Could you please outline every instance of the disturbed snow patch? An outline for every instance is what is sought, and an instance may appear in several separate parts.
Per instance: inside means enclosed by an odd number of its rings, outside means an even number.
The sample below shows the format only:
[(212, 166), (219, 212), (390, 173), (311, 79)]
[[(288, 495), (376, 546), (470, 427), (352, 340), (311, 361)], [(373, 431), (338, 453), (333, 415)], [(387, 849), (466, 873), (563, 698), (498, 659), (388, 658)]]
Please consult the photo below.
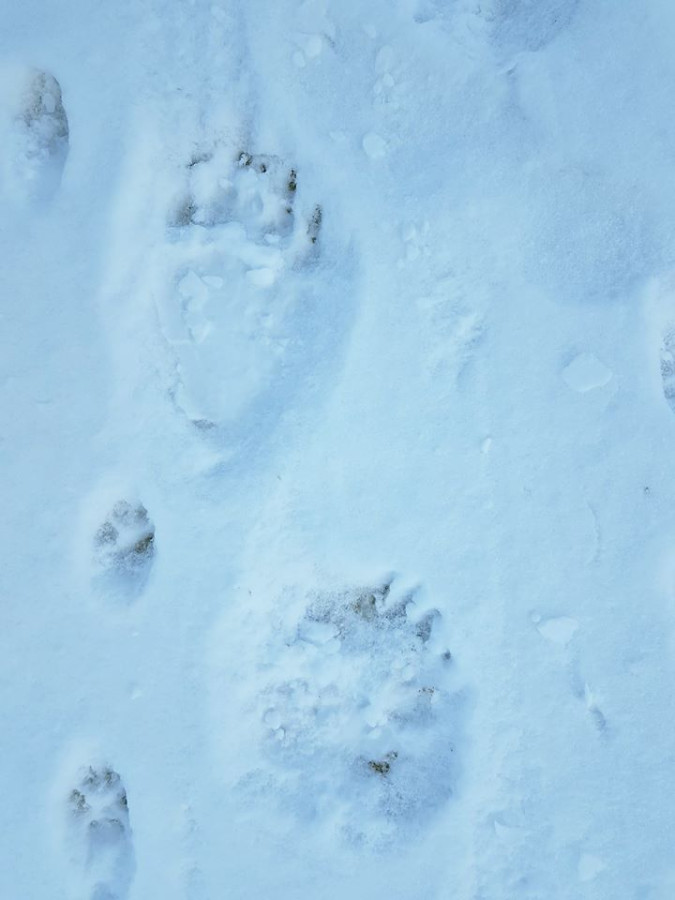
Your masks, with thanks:
[(418, 591), (404, 591), (398, 583), (387, 580), (374, 587), (305, 592), (295, 589), (281, 591), (272, 611), (257, 602), (249, 611), (244, 626), (246, 633), (236, 637), (237, 623), (228, 615), (222, 625), (241, 652), (235, 659), (223, 656), (217, 644), (215, 664), (219, 674), (215, 710), (223, 740), (219, 755), (224, 775), (252, 803), (268, 801), (270, 792), (297, 821), (333, 830), (350, 843), (382, 846), (419, 830), (452, 795), (456, 780), (455, 744), (458, 728), (459, 696), (450, 689), (451, 654), (436, 635), (440, 612), (417, 605)]
[(577, 11), (579, 0), (493, 0), (486, 5), (486, 15), (492, 27), (492, 39), (498, 47), (511, 53), (519, 53), (524, 51), (535, 52), (543, 49), (569, 27)]

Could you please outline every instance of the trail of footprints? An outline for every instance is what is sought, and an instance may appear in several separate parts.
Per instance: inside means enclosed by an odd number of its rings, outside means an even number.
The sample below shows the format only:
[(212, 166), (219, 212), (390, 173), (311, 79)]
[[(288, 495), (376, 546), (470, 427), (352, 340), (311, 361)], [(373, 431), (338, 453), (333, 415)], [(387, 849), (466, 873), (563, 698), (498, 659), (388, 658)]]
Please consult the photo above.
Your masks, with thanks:
[[(311, 594), (291, 640), (276, 646), (284, 673), (277, 678), (262, 652), (256, 666), (265, 672), (258, 695), (259, 747), (280, 801), (290, 796), (299, 819), (323, 814), (339, 823), (340, 835), (355, 843), (385, 841), (422, 822), (449, 799), (453, 789), (456, 694), (449, 688), (450, 652), (435, 645), (436, 610), (415, 615), (416, 592), (402, 592), (391, 580), (372, 588)], [(297, 170), (276, 156), (252, 153), (217, 144), (193, 157), (185, 166), (184, 181), (168, 217), (169, 240), (157, 259), (166, 274), (166, 290), (158, 294), (157, 307), (161, 330), (175, 357), (175, 380), (170, 389), (176, 406), (195, 424), (210, 428), (237, 420), (280, 374), (291, 375), (303, 358), (294, 330), (304, 318), (311, 324), (317, 301), (311, 278), (319, 256), (323, 210), (300, 196)], [(79, 896), (88, 900), (126, 900), (136, 868), (126, 788), (118, 772), (106, 763), (83, 767), (64, 801), (67, 845)], [(70, 131), (60, 85), (50, 72), (33, 70), (26, 76), (11, 129), (6, 184), (22, 202), (47, 201), (57, 192), (69, 152)], [(93, 587), (108, 597), (129, 601), (140, 597), (149, 580), (155, 560), (155, 526), (146, 507), (138, 500), (123, 497), (104, 514), (92, 538)], [(261, 773), (252, 772), (248, 783), (254, 783)], [(223, 377), (213, 380), (214, 365)], [(223, 372), (223, 355), (231, 362)]]
[[(456, 778), (455, 744), (461, 700), (451, 686), (451, 652), (437, 645), (438, 610), (417, 612), (417, 591), (405, 591), (391, 579), (373, 587), (310, 594), (300, 619), (291, 623), (291, 639), (262, 631), (268, 644), (259, 648), (255, 670), (244, 674), (244, 683), (258, 683), (257, 710), (237, 709), (237, 715), (250, 722), (263, 763), (237, 785), (254, 799), (260, 782), (273, 786), (278, 801), (301, 822), (320, 819), (351, 845), (386, 845), (422, 826), (452, 795)], [(317, 204), (297, 211), (298, 174), (276, 157), (230, 152), (218, 147), (189, 161), (183, 190), (173, 206), (169, 224), (168, 288), (157, 305), (162, 329), (176, 356), (175, 404), (194, 422), (210, 428), (236, 416), (261, 391), (283, 355), (294, 317), (305, 311), (298, 271), (311, 272), (319, 250), (323, 210)], [(70, 852), (85, 900), (126, 900), (133, 879), (135, 863), (126, 791), (118, 772), (106, 765), (84, 768), (66, 800)], [(138, 599), (149, 582), (156, 557), (155, 525), (143, 502), (124, 496), (103, 513), (91, 543), (94, 587), (107, 598), (127, 602)], [(243, 372), (252, 372), (246, 393), (233, 404), (227, 381), (214, 387), (208, 369), (223, 350), (223, 333), (241, 382)], [(252, 332), (259, 357), (242, 360), (235, 337), (250, 348)], [(283, 275), (291, 269), (296, 277), (288, 282)]]
[[(242, 701), (235, 714), (252, 722), (260, 760), (237, 785), (255, 800), (260, 786), (275, 786), (278, 801), (302, 820), (320, 817), (337, 825), (340, 835), (357, 844), (391, 839), (424, 822), (451, 797), (456, 777), (455, 743), (461, 711), (461, 697), (452, 687), (452, 655), (436, 639), (437, 609), (416, 614), (416, 594), (387, 579), (375, 587), (310, 593), (300, 615), (289, 619), (278, 629), (259, 627), (260, 647), (249, 669), (236, 675), (259, 685), (255, 711)], [(240, 417), (279, 372), (292, 367), (293, 329), (312, 303), (311, 270), (318, 257), (323, 213), (320, 205), (299, 201), (298, 171), (277, 157), (215, 145), (190, 159), (169, 216), (170, 246), (161, 250), (159, 264), (166, 268), (166, 289), (156, 302), (162, 331), (175, 356), (175, 379), (170, 389), (177, 407), (193, 422), (209, 429)], [(126, 900), (136, 866), (127, 793), (119, 773), (106, 763), (83, 767), (64, 801), (68, 848), (85, 900)], [(32, 70), (25, 75), (11, 123), (4, 175), (6, 192), (23, 202), (49, 201), (59, 188), (69, 151), (69, 124), (59, 82), (49, 71)], [(108, 511), (92, 538), (94, 580), (107, 594), (131, 600), (143, 593), (155, 561), (155, 528), (147, 509), (139, 500), (121, 499)], [(492, 5), (491, 21), (496, 39), (506, 46), (538, 50), (568, 24), (576, 5), (550, 0), (536, 9), (537, 28), (530, 27), (536, 4), (522, 3), (514, 16), (501, 1)], [(675, 336), (666, 334), (661, 359), (664, 395), (675, 410)], [(420, 21), (436, 16), (439, 3), (424, 1)], [(224, 375), (218, 382), (210, 377), (215, 366)], [(223, 350), (231, 364), (223, 373)]]
[[(260, 369), (268, 381), (289, 337), (283, 332), (295, 314), (303, 314), (302, 288), (298, 289), (298, 269), (309, 269), (318, 256), (322, 211), (319, 205), (297, 214), (297, 172), (275, 157), (240, 153), (234, 158), (221, 147), (193, 158), (187, 166), (185, 187), (169, 218), (169, 241), (159, 262), (166, 268), (169, 288), (157, 304), (161, 327), (176, 356), (177, 383), (173, 386), (175, 403), (194, 423), (211, 428), (234, 416), (266, 386)], [(126, 791), (118, 773), (107, 765), (84, 768), (66, 802), (70, 854), (79, 883), (78, 895), (89, 900), (124, 900), (128, 895), (135, 867)], [(123, 497), (102, 514), (91, 540), (92, 585), (99, 594), (111, 601), (130, 602), (140, 598), (151, 576), (156, 557), (155, 526), (145, 505), (137, 498)], [(231, 381), (236, 384), (246, 372), (261, 379), (247, 384), (248, 392), (236, 408), (230, 401), (228, 378), (220, 382), (212, 392), (211, 366), (225, 348), (236, 358)], [(241, 360), (242, 345), (263, 349), (263, 357)], [(295, 281), (284, 284), (283, 272), (295, 268)]]

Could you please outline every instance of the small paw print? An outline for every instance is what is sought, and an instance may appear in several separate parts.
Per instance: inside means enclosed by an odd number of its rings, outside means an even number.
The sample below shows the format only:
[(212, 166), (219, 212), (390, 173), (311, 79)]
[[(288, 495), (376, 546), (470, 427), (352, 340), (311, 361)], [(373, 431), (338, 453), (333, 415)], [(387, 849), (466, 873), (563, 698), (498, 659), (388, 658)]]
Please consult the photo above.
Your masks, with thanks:
[(123, 586), (128, 590), (137, 590), (141, 588), (149, 575), (155, 555), (155, 528), (144, 505), (140, 503), (132, 504), (124, 499), (115, 504), (106, 519), (98, 529), (94, 538), (94, 556), (99, 575), (109, 582), (115, 582), (119, 588)]

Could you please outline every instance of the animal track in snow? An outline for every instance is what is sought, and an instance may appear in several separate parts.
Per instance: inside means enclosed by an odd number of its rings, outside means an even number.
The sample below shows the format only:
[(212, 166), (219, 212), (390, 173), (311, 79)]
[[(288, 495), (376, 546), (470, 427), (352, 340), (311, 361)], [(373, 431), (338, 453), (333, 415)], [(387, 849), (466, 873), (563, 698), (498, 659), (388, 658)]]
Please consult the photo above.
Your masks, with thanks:
[(291, 39), (296, 48), (292, 55), (292, 61), (297, 68), (302, 69), (310, 65), (316, 65), (321, 58), (327, 48), (334, 48), (337, 35), (336, 25), (327, 13), (327, 4), (313, 0), (308, 0), (300, 5), (294, 12), (294, 25), (296, 30), (292, 33)]
[(114, 506), (94, 535), (94, 557), (96, 578), (108, 592), (130, 599), (140, 593), (150, 575), (155, 553), (155, 529), (143, 504), (120, 500)]
[(84, 767), (80, 772), (75, 786), (69, 793), (66, 803), (66, 837), (81, 900), (124, 900), (128, 895), (135, 869), (133, 845), (126, 790), (118, 773), (108, 765)]
[(471, 50), (478, 41), (490, 43), (499, 55), (513, 56), (520, 53), (541, 51), (554, 41), (573, 21), (579, 6), (579, 0), (483, 0), (479, 3), (467, 2), (450, 3), (445, 0), (417, 0), (413, 20), (419, 24), (434, 22), (453, 37), (457, 44)]
[(597, 731), (602, 735), (606, 735), (608, 730), (608, 724), (604, 713), (598, 704), (596, 696), (591, 690), (588, 684), (584, 684), (584, 700), (591, 719)]
[(588, 684), (581, 677), (577, 655), (573, 650), (571, 646), (580, 628), (578, 620), (570, 616), (563, 615), (543, 618), (540, 614), (536, 613), (531, 616), (532, 622), (543, 639), (560, 648), (563, 652), (563, 656), (567, 658), (571, 673), (572, 679), (571, 685), (574, 696), (583, 701), (593, 724), (600, 735), (606, 736), (608, 728), (605, 716)]
[(237, 152), (220, 145), (208, 151), (195, 154), (184, 170), (184, 182), (169, 217), (170, 241), (158, 263), (165, 281), (157, 302), (161, 328), (175, 361), (171, 393), (178, 408), (192, 421), (206, 427), (229, 426), (253, 405), (291, 382), (303, 359), (312, 351), (312, 323), (322, 288), (317, 266), (321, 241), (322, 207), (302, 202), (297, 170), (274, 156)]
[(671, 329), (666, 332), (663, 338), (660, 357), (660, 368), (664, 395), (666, 400), (673, 411), (675, 411), (675, 329)]
[[(450, 378), (458, 385), (484, 342), (486, 330), (483, 315), (469, 306), (454, 277), (444, 277), (415, 300), (419, 315), (420, 332), (425, 342), (425, 368), (430, 379), (437, 379), (439, 375)], [(409, 260), (416, 264), (419, 256), (416, 230), (413, 228), (411, 241), (406, 240)], [(402, 269), (408, 263), (400, 260)]]
[(249, 238), (268, 245), (292, 234), (294, 222), (294, 205), (297, 188), (297, 172), (292, 167), (288, 167), (277, 157), (240, 152), (235, 160), (223, 147), (212, 151), (195, 154), (188, 164), (185, 189), (168, 224), (175, 226), (198, 225), (212, 227), (235, 221), (243, 224)]
[(439, 645), (435, 630), (441, 614), (434, 610), (416, 611), (416, 591), (404, 592), (392, 581), (371, 588), (284, 596), (281, 620), (260, 619), (258, 639), (262, 644), (233, 675), (230, 714), (238, 724), (249, 719), (248, 747), (237, 750), (238, 784), (254, 798), (263, 785), (272, 786), (284, 808), (293, 811), (299, 820), (321, 820), (352, 843), (387, 844), (408, 830), (418, 830), (452, 795), (456, 779), (454, 745), (458, 727), (458, 696), (448, 686), (452, 665), (449, 651)]
[(579, 0), (491, 0), (484, 9), (484, 13), (491, 26), (493, 42), (499, 47), (514, 53), (541, 50), (553, 41), (563, 30), (569, 26), (577, 10)]
[(47, 201), (54, 195), (60, 184), (69, 149), (69, 125), (59, 83), (51, 73), (40, 70), (32, 70), (23, 76), (8, 137), (7, 169), (5, 174), (8, 191), (17, 199), (25, 201)]

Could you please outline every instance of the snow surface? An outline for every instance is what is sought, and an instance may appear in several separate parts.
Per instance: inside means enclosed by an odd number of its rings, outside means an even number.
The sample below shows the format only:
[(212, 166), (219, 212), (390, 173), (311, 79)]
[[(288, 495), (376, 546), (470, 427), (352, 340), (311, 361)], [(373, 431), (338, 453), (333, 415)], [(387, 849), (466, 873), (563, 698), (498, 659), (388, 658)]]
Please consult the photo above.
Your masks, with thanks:
[(6, 2), (0, 10), (0, 364), (2, 524), (0, 696), (1, 782), (0, 900), (343, 900), (671, 900), (675, 895), (675, 453), (675, 117), (675, 6), (665, 0), (253, 0)]

